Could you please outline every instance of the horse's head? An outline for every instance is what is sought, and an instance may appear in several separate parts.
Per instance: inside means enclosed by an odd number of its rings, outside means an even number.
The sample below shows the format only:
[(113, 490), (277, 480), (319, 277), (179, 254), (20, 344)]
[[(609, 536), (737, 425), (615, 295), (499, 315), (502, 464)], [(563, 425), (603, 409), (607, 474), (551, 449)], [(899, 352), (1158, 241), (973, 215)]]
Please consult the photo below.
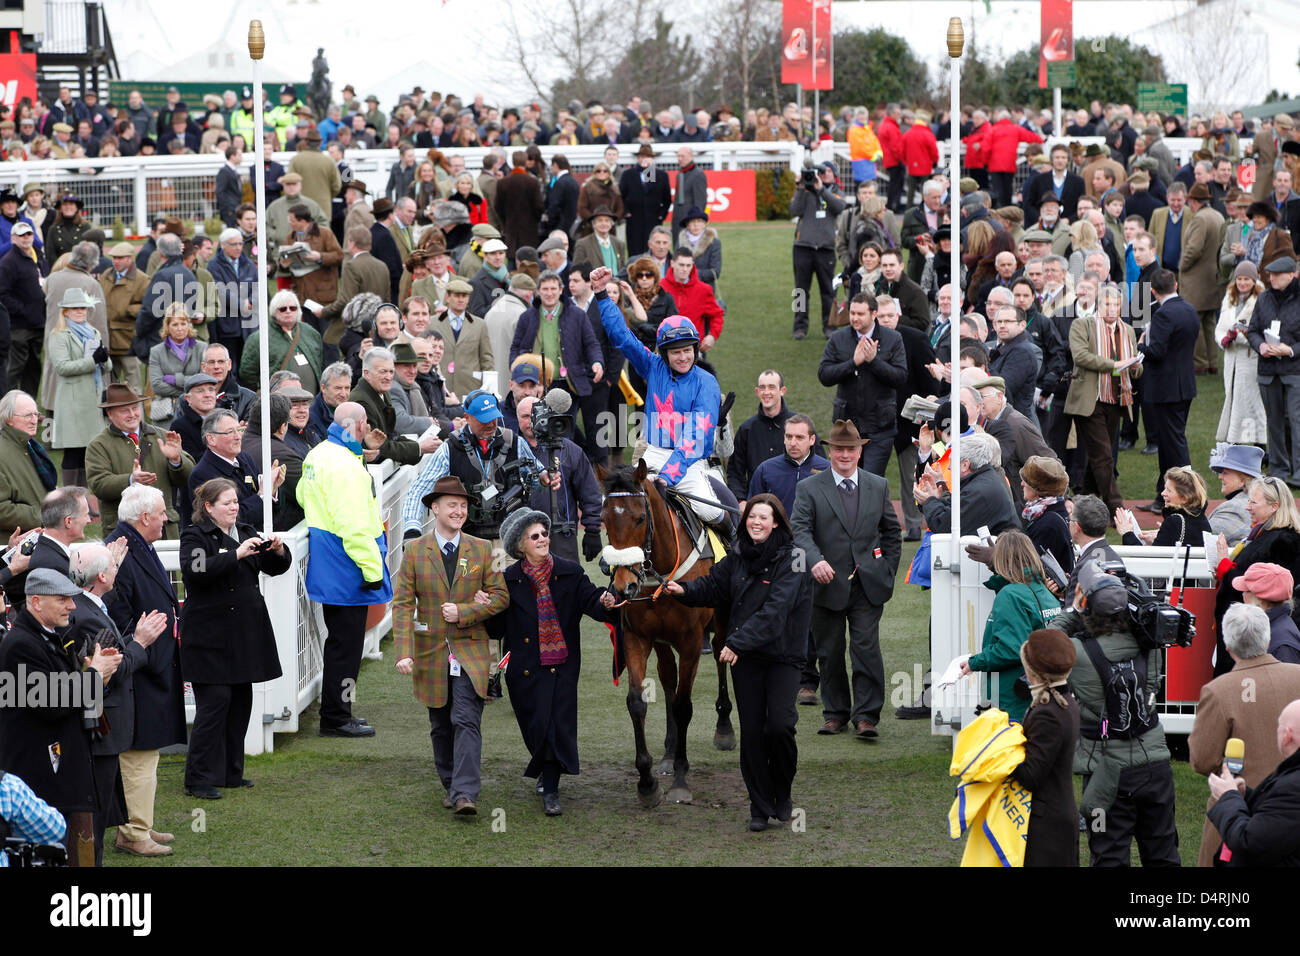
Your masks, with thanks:
[(628, 466), (609, 471), (597, 466), (597, 476), (601, 480), (605, 494), (602, 510), (602, 518), (610, 545), (602, 552), (601, 566), (611, 574), (610, 591), (623, 600), (634, 598), (641, 589), (651, 568), (649, 554), (653, 533), (652, 500), (650, 496), (656, 494), (646, 479), (648, 469), (642, 460), (634, 467)]

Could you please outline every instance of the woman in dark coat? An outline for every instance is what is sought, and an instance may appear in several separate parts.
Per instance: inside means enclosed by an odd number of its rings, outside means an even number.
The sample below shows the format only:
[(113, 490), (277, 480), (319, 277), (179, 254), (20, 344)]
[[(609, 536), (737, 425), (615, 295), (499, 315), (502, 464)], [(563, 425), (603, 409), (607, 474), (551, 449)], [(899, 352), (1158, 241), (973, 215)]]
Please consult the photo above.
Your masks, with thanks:
[(792, 815), (791, 785), (797, 769), (796, 702), (812, 609), (811, 576), (795, 568), (791, 529), (779, 498), (764, 492), (749, 499), (740, 519), (739, 548), (714, 565), (706, 576), (685, 582), (669, 582), (664, 589), (688, 606), (726, 607), (729, 611), (726, 638), (717, 660), (730, 664), (740, 722), (740, 754), (742, 774), (750, 796), (751, 831), (766, 830), (768, 817), (788, 822)]
[(601, 622), (614, 622), (618, 612), (609, 613), (616, 600), (611, 593), (592, 584), (580, 565), (549, 554), (550, 518), (543, 512), (521, 509), (511, 514), (501, 526), (502, 544), (507, 554), (520, 558), (503, 573), (510, 597), (509, 608), (494, 619), (489, 631), (494, 637), (504, 633), (504, 648), (509, 656), (505, 679), (513, 709), (531, 758), (523, 776), (538, 778), (546, 816), (559, 816), (558, 785), (561, 774), (579, 774), (577, 743), (577, 689), (581, 666), (581, 619), (584, 614)]
[(216, 786), (245, 787), (253, 785), (243, 777), (244, 741), (251, 712), (253, 683), (272, 680), (282, 675), (272, 625), (259, 589), (259, 572), (277, 576), (290, 568), (292, 559), (279, 535), (265, 542), (250, 525), (238, 524), (239, 498), (233, 481), (216, 477), (195, 489), (193, 523), (183, 531), (180, 546), (182, 576), (187, 594), (179, 623), (183, 673), (194, 689), (196, 711), (185, 771), (185, 794), (210, 799), (222, 797)]
[(1074, 564), (1074, 552), (1068, 526), (1069, 514), (1065, 505), (1065, 496), (1068, 489), (1068, 475), (1059, 460), (1043, 456), (1030, 456), (1020, 470), (1021, 490), (1025, 504), (1021, 513), (1025, 532), (1040, 555), (1050, 553), (1068, 576), (1072, 572)]
[(1188, 466), (1177, 466), (1166, 471), (1164, 488), (1161, 493), (1165, 503), (1160, 528), (1143, 531), (1131, 520), (1127, 512), (1120, 511), (1115, 514), (1116, 527), (1122, 535), (1122, 544), (1130, 546), (1149, 545), (1163, 547), (1199, 546), (1203, 539), (1202, 534), (1212, 531), (1205, 509), (1208, 501), (1208, 492), (1203, 479)]
[(1010, 775), (1033, 794), (1024, 859), (1025, 867), (1046, 866), (1058, 867), (1079, 866), (1078, 814), (1073, 787), (1073, 760), (1079, 732), (1079, 707), (1068, 686), (1067, 678), (1076, 658), (1073, 643), (1059, 630), (1036, 630), (1030, 634), (1019, 652), (1033, 700), (1022, 725), (1025, 736), (1025, 759)]
[(1279, 565), (1290, 570), (1300, 566), (1300, 516), (1292, 492), (1280, 478), (1266, 476), (1253, 480), (1249, 486), (1247, 507), (1252, 523), (1251, 529), (1242, 543), (1230, 549), (1223, 534), (1219, 536), (1216, 574), (1218, 581), (1215, 610), (1217, 642), (1215, 673), (1217, 677), (1232, 669), (1234, 663), (1228, 654), (1221, 637), (1223, 615), (1230, 604), (1241, 600), (1241, 592), (1232, 585), (1252, 563), (1266, 562)]

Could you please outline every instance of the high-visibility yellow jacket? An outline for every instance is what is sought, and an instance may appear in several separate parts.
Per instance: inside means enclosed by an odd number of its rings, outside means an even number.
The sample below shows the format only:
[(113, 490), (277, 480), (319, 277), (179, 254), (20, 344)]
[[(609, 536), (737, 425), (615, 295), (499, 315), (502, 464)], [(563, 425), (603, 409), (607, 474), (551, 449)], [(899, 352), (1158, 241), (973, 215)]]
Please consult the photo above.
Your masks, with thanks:
[(1025, 737), (1020, 724), (1011, 722), (1004, 711), (993, 709), (984, 712), (958, 734), (949, 775), (961, 778), (949, 814), (950, 837), (954, 840), (969, 835), (961, 863), (962, 867), (1023, 865), (1031, 805), (1031, 793), (1009, 776), (1023, 762)]
[[(384, 558), (387, 550), (385, 531), (372, 479), (359, 454), (345, 444), (341, 427), (331, 424), (328, 438), (313, 448), (304, 460), (296, 493), (309, 529), (309, 558), (305, 582), (309, 598), (322, 604), (343, 605), (367, 605), (387, 603), (392, 597), (392, 586)], [(364, 582), (383, 582), (379, 588), (363, 588)]]

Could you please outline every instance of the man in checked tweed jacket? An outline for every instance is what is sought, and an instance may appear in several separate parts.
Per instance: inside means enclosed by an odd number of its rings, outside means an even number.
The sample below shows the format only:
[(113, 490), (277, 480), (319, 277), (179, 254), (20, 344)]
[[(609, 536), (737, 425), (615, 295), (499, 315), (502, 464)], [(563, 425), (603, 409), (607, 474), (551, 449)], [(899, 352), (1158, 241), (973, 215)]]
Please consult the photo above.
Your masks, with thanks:
[(468, 492), (458, 477), (442, 477), (422, 502), (435, 516), (434, 530), (406, 544), (393, 603), (396, 668), (402, 674), (414, 674), (415, 697), (428, 707), (436, 769), (447, 794), (442, 804), (461, 816), (475, 816), (481, 780), (481, 719), (492, 657), (485, 622), (508, 606), (508, 593), (500, 570), (493, 567), (491, 542), (460, 533), (468, 513)]

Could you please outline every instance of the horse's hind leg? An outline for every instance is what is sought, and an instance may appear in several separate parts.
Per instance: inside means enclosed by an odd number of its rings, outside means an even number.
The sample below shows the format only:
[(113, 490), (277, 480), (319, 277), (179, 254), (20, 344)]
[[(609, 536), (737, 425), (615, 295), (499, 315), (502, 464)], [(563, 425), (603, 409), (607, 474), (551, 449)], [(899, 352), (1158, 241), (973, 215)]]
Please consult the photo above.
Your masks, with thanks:
[(674, 705), (677, 693), (677, 663), (670, 645), (658, 644), (654, 650), (663, 698), (664, 709), (667, 716), (663, 759), (655, 769), (656, 774), (665, 775), (672, 773), (677, 740), (677, 724), (676, 709)]
[(638, 798), (643, 808), (649, 809), (661, 802), (661, 790), (658, 780), (650, 774), (652, 760), (646, 744), (645, 721), (647, 705), (642, 691), (649, 647), (642, 641), (628, 638), (626, 643), (629, 684), (627, 706), (632, 721), (636, 754), (635, 760), (639, 778), (637, 786)]

